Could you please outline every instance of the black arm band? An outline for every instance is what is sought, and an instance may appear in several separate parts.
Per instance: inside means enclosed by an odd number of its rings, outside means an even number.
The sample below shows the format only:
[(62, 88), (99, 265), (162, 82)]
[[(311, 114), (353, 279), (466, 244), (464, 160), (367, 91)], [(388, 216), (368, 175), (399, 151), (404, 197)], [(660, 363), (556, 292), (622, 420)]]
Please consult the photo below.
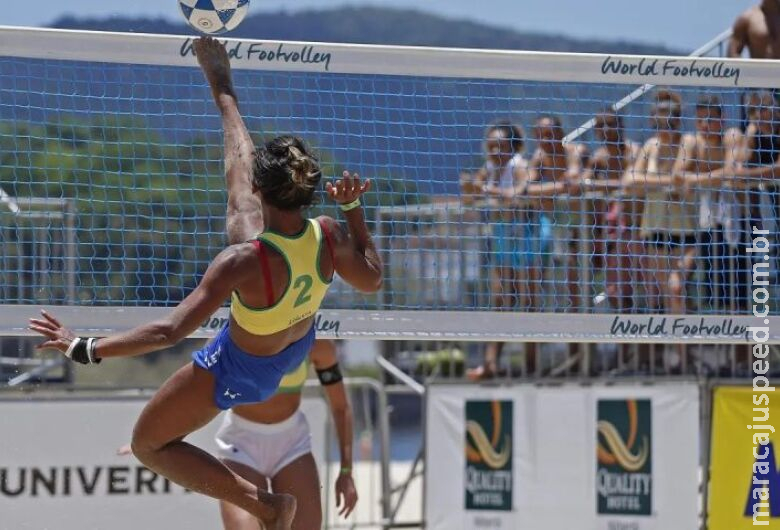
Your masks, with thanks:
[(322, 370), (316, 370), (318, 378), (323, 386), (327, 386), (341, 382), (343, 380), (343, 376), (337, 363), (330, 367), (326, 368)]
[(87, 338), (79, 337), (74, 339), (65, 354), (66, 357), (75, 362), (82, 364), (98, 364), (101, 360), (95, 356), (95, 346), (96, 338)]

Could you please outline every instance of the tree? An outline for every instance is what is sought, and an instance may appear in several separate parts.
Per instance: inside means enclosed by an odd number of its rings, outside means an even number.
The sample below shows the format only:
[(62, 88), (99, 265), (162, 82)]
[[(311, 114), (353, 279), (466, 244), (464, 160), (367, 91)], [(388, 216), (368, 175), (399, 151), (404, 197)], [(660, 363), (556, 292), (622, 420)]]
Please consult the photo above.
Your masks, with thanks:
[[(193, 288), (213, 257), (225, 246), (224, 223), (226, 196), (222, 171), (221, 138), (195, 137), (187, 145), (175, 145), (150, 129), (142, 120), (130, 117), (105, 115), (91, 122), (67, 118), (56, 123), (36, 124), (0, 121), (0, 186), (14, 197), (71, 198), (76, 210), (77, 267), (77, 303), (113, 305), (171, 305), (177, 303)], [(422, 200), (413, 183), (388, 176), (375, 177), (377, 191), (366, 198), (368, 220), (373, 222), (378, 207), (408, 204)], [(53, 282), (48, 293), (38, 288), (35, 299), (10, 299), (5, 302), (21, 303), (66, 301), (64, 282)], [(322, 152), (321, 161), (324, 175), (341, 175), (342, 167), (328, 152)], [(336, 206), (324, 201), (312, 209), (311, 215), (326, 213), (338, 218)], [(28, 268), (34, 267), (32, 251), (21, 250)], [(35, 232), (19, 232), (18, 238), (38, 237)]]

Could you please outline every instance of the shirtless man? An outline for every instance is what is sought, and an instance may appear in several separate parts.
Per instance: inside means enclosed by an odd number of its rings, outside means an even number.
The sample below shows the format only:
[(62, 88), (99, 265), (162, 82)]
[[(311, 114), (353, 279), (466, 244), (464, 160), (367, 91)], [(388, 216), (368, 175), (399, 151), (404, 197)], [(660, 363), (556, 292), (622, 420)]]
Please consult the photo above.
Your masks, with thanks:
[(684, 137), (682, 144), (682, 153), (693, 153), (685, 157), (682, 170), (677, 177), (687, 189), (693, 190), (699, 196), (699, 227), (701, 231), (700, 250), (703, 268), (707, 275), (707, 283), (710, 289), (710, 304), (712, 309), (731, 313), (745, 308), (747, 287), (741, 280), (740, 268), (744, 268), (738, 247), (727, 242), (726, 227), (733, 225), (733, 211), (736, 201), (732, 193), (724, 183), (731, 180), (742, 152), (743, 136), (740, 130), (735, 128), (724, 130), (722, 105), (718, 96), (708, 95), (700, 98), (696, 105), (696, 133)]
[[(588, 150), (581, 144), (571, 143), (563, 145), (564, 131), (560, 120), (557, 116), (543, 115), (537, 119), (534, 129), (538, 146), (529, 163), (529, 177), (532, 182), (554, 186), (554, 192), (568, 192), (582, 183), (584, 170), (588, 157)], [(568, 283), (571, 308), (576, 311), (583, 307), (579, 290), (579, 278), (576, 258), (579, 251), (576, 247), (577, 235), (573, 233), (569, 238), (567, 258), (568, 270)], [(553, 209), (553, 201), (545, 201), (541, 204), (546, 209)], [(550, 213), (555, 217), (556, 211)], [(556, 224), (554, 217), (552, 224)], [(561, 215), (569, 212), (560, 212)]]
[(750, 57), (754, 59), (780, 59), (780, 0), (763, 0), (760, 5), (753, 6), (741, 14), (735, 22), (728, 49), (728, 56), (733, 58), (740, 57), (745, 47), (748, 48)]
[[(632, 269), (636, 269), (632, 261), (641, 254), (641, 246), (634, 242), (638, 236), (635, 228), (638, 210), (641, 205), (638, 201), (624, 198), (611, 198), (607, 200), (594, 200), (596, 216), (597, 234), (594, 250), (597, 256), (604, 255), (598, 266), (605, 267), (607, 297), (613, 309), (622, 312), (629, 312), (633, 304), (633, 280), (631, 276)], [(596, 137), (600, 144), (594, 152), (585, 175), (586, 189), (593, 191), (600, 191), (607, 195), (622, 188), (624, 175), (634, 165), (641, 146), (626, 137), (622, 117), (612, 110), (608, 109), (596, 116), (594, 126)]]
[[(700, 219), (703, 266), (710, 291), (710, 307), (722, 313), (737, 314), (750, 310), (751, 259), (745, 250), (752, 225), (746, 200), (751, 193), (740, 189), (751, 181), (741, 176), (743, 163), (748, 158), (753, 134), (760, 119), (754, 112), (745, 111), (749, 123), (747, 135), (735, 128), (723, 131), (723, 110), (720, 100), (715, 96), (702, 96), (696, 106), (696, 133), (692, 148), (695, 154), (684, 169), (689, 172), (683, 176), (685, 186), (698, 192), (700, 199)], [(737, 344), (734, 349), (736, 366), (749, 366), (750, 353), (748, 345)], [(774, 105), (774, 97), (767, 92), (763, 92), (763, 102), (760, 93), (754, 93), (759, 99), (746, 106), (771, 109)], [(769, 110), (764, 116), (771, 125), (772, 115)], [(691, 140), (685, 140), (690, 149)]]

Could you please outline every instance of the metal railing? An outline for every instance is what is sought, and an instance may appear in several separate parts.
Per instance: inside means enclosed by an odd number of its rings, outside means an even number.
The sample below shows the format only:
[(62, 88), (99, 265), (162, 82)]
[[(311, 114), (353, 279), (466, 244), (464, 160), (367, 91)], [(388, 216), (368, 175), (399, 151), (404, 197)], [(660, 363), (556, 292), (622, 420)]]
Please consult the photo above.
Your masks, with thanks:
[[(404, 289), (394, 289), (392, 282), (384, 287), (384, 302), (387, 307), (412, 306), (428, 309), (453, 308), (471, 310), (484, 310), (490, 308), (491, 235), (489, 224), (480, 221), (478, 209), (462, 207), (456, 202), (415, 206), (412, 212), (402, 208), (388, 208), (381, 212), (379, 226), (392, 227), (392, 233), (384, 233), (384, 261), (390, 278), (404, 278)], [(622, 307), (613, 306), (605, 293), (608, 289), (606, 250), (601, 227), (594, 224), (594, 202), (607, 200), (604, 195), (592, 194), (584, 197), (559, 197), (556, 209), (568, 222), (558, 225), (549, 258), (544, 265), (536, 304), (516, 305), (510, 311), (527, 312), (566, 312), (576, 319), (578, 314), (619, 312), (634, 315), (664, 313), (663, 307), (649, 304), (647, 294), (655, 282), (638, 260), (624, 272), (631, 276), (632, 289)], [(732, 344), (676, 346), (661, 344), (624, 344), (608, 343), (591, 345), (536, 344), (506, 344), (503, 371), (509, 377), (562, 377), (600, 374), (604, 377), (626, 377), (647, 374), (670, 375), (689, 373), (738, 377), (750, 369)], [(423, 380), (429, 377), (462, 377), (469, 362), (483, 346), (469, 342), (434, 341), (392, 341), (384, 344), (385, 356), (405, 372)], [(728, 305), (712, 293), (718, 289), (709, 283), (708, 268), (718, 269), (706, 256), (698, 256), (688, 276), (686, 297), (689, 315), (737, 314), (737, 297), (733, 292)], [(570, 280), (575, 276), (579, 292), (572, 293)], [(591, 259), (597, 246), (602, 248), (596, 259)], [(773, 286), (776, 295), (780, 295), (780, 288)]]
[[(52, 303), (51, 294), (59, 297), (58, 303), (73, 304), (76, 299), (76, 275), (78, 255), (76, 239), (76, 213), (74, 201), (67, 199), (31, 198), (15, 198), (0, 189), (0, 221), (0, 303), (23, 298), (37, 300), (43, 304)], [(61, 358), (53, 359), (42, 359), (34, 355), (33, 340), (20, 337), (11, 339), (3, 339), (0, 349), (0, 356), (25, 360), (20, 365), (0, 361), (0, 377), (6, 377), (9, 387), (47, 377), (54, 370), (64, 369), (64, 373), (57, 380), (68, 379), (72, 367)], [(20, 372), (19, 367), (28, 368)]]
[[(445, 202), (417, 205), (413, 208), (393, 207), (380, 209), (378, 227), (387, 274), (382, 293), (383, 307), (436, 310), (491, 310), (491, 286), (487, 272), (493, 267), (492, 257), (497, 254), (490, 216), (497, 207), (482, 203), (466, 205), (455, 199)], [(559, 195), (551, 199), (555, 205), (549, 210), (542, 209), (529, 198), (501, 211), (519, 220), (508, 222), (519, 226), (530, 222), (519, 218), (525, 215), (533, 216), (530, 223), (539, 223), (540, 216), (546, 216), (551, 223), (550, 248), (532, 252), (542, 262), (535, 265), (543, 271), (536, 303), (515, 304), (511, 311), (531, 311), (589, 313), (603, 312), (607, 255), (620, 252), (623, 258), (636, 258), (607, 247), (613, 243), (642, 244), (639, 227), (634, 225), (623, 227), (624, 233), (611, 237), (603, 220), (608, 202), (619, 201), (642, 203), (643, 199), (595, 192), (577, 196)], [(737, 312), (736, 303), (720, 307), (721, 297), (707, 297), (708, 281), (703, 276), (709, 264), (707, 256), (695, 256), (689, 282), (690, 314), (719, 314)], [(658, 309), (644, 291), (651, 288), (652, 280), (636, 259), (619, 271), (640, 276), (632, 278), (633, 295), (614, 310), (633, 309), (627, 313), (641, 314)], [(522, 247), (526, 234), (514, 233), (504, 237), (503, 242), (514, 250)], [(576, 290), (571, 289), (571, 276), (576, 276)], [(395, 279), (403, 279), (402, 287), (393, 284)], [(742, 201), (732, 206), (748, 208)], [(705, 247), (705, 241), (696, 241), (696, 245)], [(692, 205), (697, 204), (694, 199), (686, 199)]]
[[(325, 456), (324, 475), (320, 477), (323, 488), (323, 521), (327, 529), (361, 528), (375, 530), (387, 530), (395, 528), (422, 527), (422, 521), (413, 517), (420, 515), (422, 507), (411, 510), (413, 518), (409, 520), (410, 510), (406, 510), (407, 519), (402, 521), (400, 509), (407, 487), (400, 488), (392, 483), (390, 420), (391, 411), (388, 405), (388, 393), (398, 392), (398, 389), (388, 389), (373, 378), (345, 378), (353, 407), (355, 434), (353, 445), (357, 449), (354, 461), (354, 480), (360, 496), (358, 508), (348, 520), (339, 520), (335, 505), (333, 486), (339, 471), (338, 463), (330, 461), (335, 455), (334, 449), (335, 432), (332, 422), (327, 421), (327, 430), (323, 452)], [(65, 396), (69, 399), (109, 400), (134, 399), (145, 399), (154, 395), (154, 389), (100, 385), (69, 385), (25, 387), (21, 385), (14, 387), (0, 387), (0, 401), (22, 398), (28, 402)], [(309, 397), (322, 397), (319, 380), (308, 380), (305, 385), (305, 395)], [(361, 455), (360, 449), (361, 437), (366, 437), (372, 441), (372, 447)], [(113, 453), (115, 448), (100, 447), (96, 454)], [(41, 504), (41, 510), (53, 509)], [(374, 455), (374, 445), (378, 452)]]
[[(365, 378), (347, 378), (344, 382), (352, 395), (354, 423), (362, 428), (361, 433), (368, 433), (373, 441), (375, 436), (378, 440), (379, 458), (378, 463), (380, 488), (378, 498), (373, 495), (374, 489), (372, 484), (360, 484), (361, 477), (356, 477), (356, 486), (361, 496), (361, 502), (369, 505), (369, 518), (363, 517), (342, 522), (337, 522), (337, 514), (332, 512), (336, 501), (331, 486), (335, 481), (333, 466), (328, 466), (323, 482), (324, 491), (323, 498), (324, 513), (323, 520), (328, 529), (357, 528), (394, 529), (394, 512), (392, 508), (392, 501), (389, 412), (386, 388), (375, 379)], [(333, 424), (328, 422), (328, 443), (332, 443), (335, 437)], [(318, 380), (308, 380), (305, 386), (312, 389), (321, 387)], [(360, 446), (360, 434), (356, 432), (357, 436), (354, 442), (356, 446)], [(379, 507), (379, 517), (375, 516), (374, 507), (377, 503)], [(368, 453), (368, 462), (362, 462), (372, 467), (371, 454)], [(329, 446), (325, 451), (330, 459), (332, 451)], [(368, 471), (369, 481), (373, 480), (373, 473)], [(359, 458), (355, 465), (362, 464)]]

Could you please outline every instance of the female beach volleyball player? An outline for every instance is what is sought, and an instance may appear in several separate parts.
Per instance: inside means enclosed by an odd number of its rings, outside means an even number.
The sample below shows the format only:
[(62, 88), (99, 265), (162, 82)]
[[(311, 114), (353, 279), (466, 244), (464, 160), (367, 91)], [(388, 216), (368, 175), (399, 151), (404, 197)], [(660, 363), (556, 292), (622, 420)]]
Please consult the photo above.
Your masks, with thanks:
[[(30, 328), (48, 339), (37, 347), (62, 350), (69, 359), (85, 364), (98, 362), (104, 358), (138, 355), (169, 347), (190, 334), (231, 296), (230, 321), (204, 349), (193, 354), (194, 362), (177, 371), (147, 404), (133, 430), (132, 451), (142, 463), (183, 487), (231, 503), (254, 515), (269, 530), (289, 529), (295, 513), (295, 499), (291, 495), (266, 493), (206, 452), (184, 441), (185, 436), (209, 423), (220, 411), (236, 405), (263, 401), (275, 392), (283, 374), (306, 358), (314, 342), (313, 317), (319, 307), (335, 271), (352, 286), (366, 292), (376, 291), (382, 283), (382, 266), (364, 220), (359, 199), (371, 184), (345, 172), (343, 179), (326, 186), (329, 196), (340, 204), (347, 219), (348, 233), (330, 218), (306, 219), (301, 210), (312, 202), (321, 174), (317, 161), (300, 138), (278, 137), (256, 150), (238, 109), (225, 47), (209, 37), (197, 39), (193, 47), (210, 86), (223, 122), (229, 219), (227, 229), (230, 246), (215, 257), (196, 289), (164, 318), (120, 334), (98, 339), (77, 337), (49, 313), (30, 321)], [(274, 243), (254, 236), (258, 234), (275, 234)]]
[[(298, 503), (291, 530), (306, 530), (322, 528), (321, 487), (316, 463), (312, 454), (311, 433), (306, 417), (301, 410), (302, 390), (308, 374), (310, 360), (326, 393), (336, 428), (341, 459), (341, 467), (335, 485), (336, 505), (343, 517), (349, 517), (357, 502), (358, 496), (352, 476), (352, 460), (353, 418), (339, 366), (334, 341), (317, 339), (308, 357), (283, 377), (274, 396), (263, 402), (236, 406), (225, 413), (222, 425), (216, 435), (217, 455), (231, 470), (265, 490), (293, 495)], [(220, 509), (225, 530), (259, 530), (258, 522), (251, 514), (226, 501), (220, 501)], [(119, 455), (129, 455), (132, 451), (129, 444), (117, 450)]]
[[(292, 530), (318, 529), (322, 527), (321, 487), (316, 464), (311, 451), (311, 434), (306, 418), (300, 409), (302, 390), (308, 371), (308, 363), (305, 359), (299, 367), (284, 377), (276, 394), (265, 402), (238, 406), (227, 412), (222, 425), (216, 436), (218, 448), (217, 456), (234, 471), (263, 489), (294, 495), (298, 502)], [(311, 351), (309, 358), (326, 393), (337, 432), (341, 459), (341, 468), (335, 483), (336, 504), (343, 516), (348, 517), (354, 508), (358, 497), (352, 477), (352, 414), (340, 371), (334, 341), (318, 339)], [(220, 505), (225, 530), (258, 530), (257, 521), (247, 512), (223, 500)]]

